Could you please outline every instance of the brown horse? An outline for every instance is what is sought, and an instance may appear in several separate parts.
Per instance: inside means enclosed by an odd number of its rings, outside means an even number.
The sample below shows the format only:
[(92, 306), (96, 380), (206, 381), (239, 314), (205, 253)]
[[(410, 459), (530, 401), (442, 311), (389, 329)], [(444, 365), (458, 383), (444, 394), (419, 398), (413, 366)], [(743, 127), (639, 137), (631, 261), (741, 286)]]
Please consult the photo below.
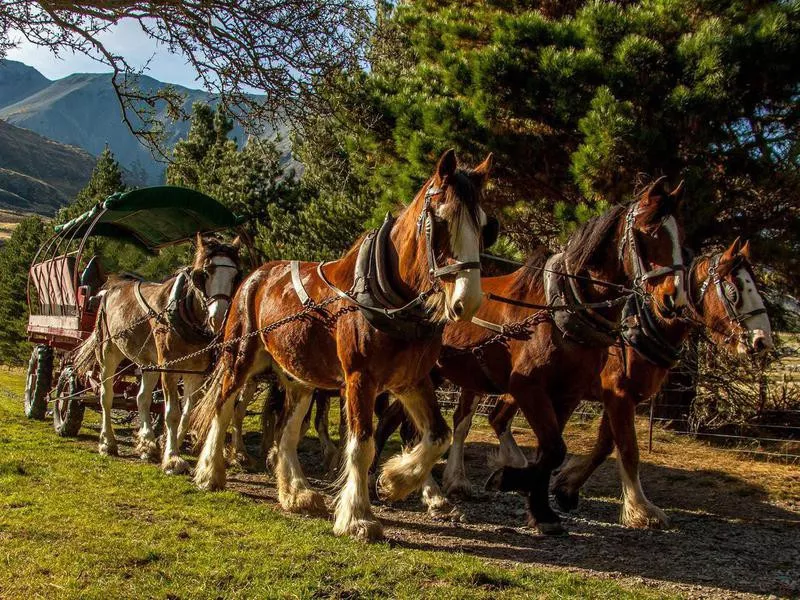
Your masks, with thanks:
[[(601, 396), (600, 374), (615, 336), (621, 311), (619, 302), (612, 300), (621, 293), (613, 284), (630, 287), (635, 282), (666, 313), (672, 314), (686, 303), (679, 226), (675, 216), (682, 192), (680, 187), (668, 194), (661, 178), (629, 206), (615, 207), (600, 217), (590, 220), (571, 236), (564, 253), (550, 258), (544, 266), (537, 258), (510, 275), (482, 279), (487, 298), (473, 323), (447, 325), (444, 334), (444, 345), (437, 371), (446, 379), (463, 388), (467, 405), (471, 404), (477, 394), (508, 393), (521, 408), (540, 442), (534, 460), (494, 471), (486, 488), (526, 493), (528, 501), (529, 523), (548, 535), (564, 531), (548, 500), (550, 472), (561, 464), (567, 452), (561, 430), (581, 399)], [(475, 409), (456, 412), (457, 435), (462, 445), (469, 422), (460, 420)], [(453, 492), (463, 483), (456, 468), (445, 472), (445, 485)], [(553, 306), (547, 312), (534, 309), (547, 303)], [(607, 300), (608, 307), (597, 308)]]
[[(667, 363), (657, 364), (626, 344), (624, 360), (617, 347), (611, 352), (602, 374), (604, 411), (595, 445), (589, 456), (572, 456), (554, 479), (553, 490), (560, 506), (567, 510), (577, 507), (580, 488), (616, 446), (623, 489), (622, 524), (633, 527), (659, 527), (668, 525), (666, 514), (646, 498), (639, 479), (639, 455), (634, 421), (635, 405), (654, 396), (661, 388), (671, 365)], [(717, 344), (739, 354), (760, 354), (773, 347), (770, 324), (750, 266), (749, 244), (740, 245), (738, 238), (727, 250), (712, 257), (702, 257), (694, 261), (689, 278), (690, 318), (685, 320), (665, 320), (656, 313), (661, 335), (676, 348), (698, 327), (705, 328)], [(496, 431), (505, 431), (514, 411), (506, 409), (500, 412), (492, 424)]]
[[(98, 376), (101, 382), (102, 426), (98, 451), (104, 454), (117, 454), (117, 446), (111, 422), (114, 376), (121, 362), (126, 359), (135, 365), (159, 364), (192, 354), (205, 348), (222, 326), (240, 273), (239, 242), (227, 244), (212, 237), (204, 238), (198, 233), (193, 265), (160, 283), (144, 282), (137, 279), (118, 277), (110, 279), (103, 288), (102, 299), (93, 333), (78, 349), (75, 365), (79, 371), (85, 372), (99, 364)], [(172, 368), (178, 372), (145, 371), (142, 375), (137, 400), (141, 425), (137, 450), (143, 459), (153, 458), (159, 451), (152, 425), (150, 410), (152, 395), (160, 377), (165, 395), (167, 436), (163, 454), (162, 468), (170, 474), (188, 471), (188, 464), (180, 455), (180, 446), (186, 432), (193, 399), (205, 378), (205, 372), (212, 363), (211, 352), (203, 352), (193, 358), (176, 363)], [(183, 414), (178, 391), (179, 379), (183, 380)]]
[[(368, 471), (374, 452), (372, 415), (377, 394), (388, 389), (399, 399), (421, 433), (420, 441), (411, 452), (396, 457), (386, 463), (378, 484), (383, 497), (399, 500), (431, 480), (430, 469), (450, 444), (450, 432), (436, 404), (430, 373), (441, 348), (441, 325), (447, 320), (469, 320), (482, 302), (479, 257), (482, 228), (488, 223), (479, 201), (490, 172), (491, 155), (473, 171), (458, 169), (453, 150), (442, 154), (435, 171), (408, 207), (376, 234), (368, 234), (341, 259), (331, 263), (292, 263), (285, 261), (267, 263), (246, 279), (236, 296), (225, 329), (225, 338), (231, 345), (220, 359), (208, 390), (195, 412), (196, 432), (205, 441), (195, 474), (195, 482), (202, 489), (220, 489), (226, 484), (223, 447), (236, 396), (252, 377), (273, 368), (286, 392), (285, 420), (277, 444), (277, 479), (280, 505), (290, 511), (324, 511), (323, 497), (310, 489), (297, 458), (296, 447), (301, 426), (311, 400), (313, 389), (346, 390), (348, 431), (341, 488), (336, 502), (334, 532), (371, 540), (382, 537), (382, 527), (371, 511), (368, 489)], [(385, 257), (365, 271), (361, 260), (382, 243)], [(446, 506), (446, 499), (434, 492), (429, 508)], [(383, 308), (368, 307), (369, 298), (384, 296)], [(374, 291), (380, 280), (392, 282)]]

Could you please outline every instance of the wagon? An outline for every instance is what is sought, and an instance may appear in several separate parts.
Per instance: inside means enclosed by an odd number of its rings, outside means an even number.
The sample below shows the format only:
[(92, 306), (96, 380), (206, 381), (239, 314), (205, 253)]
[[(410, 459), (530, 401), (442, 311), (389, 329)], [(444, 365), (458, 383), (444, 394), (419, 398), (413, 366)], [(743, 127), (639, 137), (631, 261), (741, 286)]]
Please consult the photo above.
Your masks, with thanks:
[[(75, 436), (80, 428), (85, 408), (100, 409), (100, 377), (96, 370), (79, 376), (72, 364), (72, 353), (93, 331), (106, 277), (101, 266), (100, 256), (87, 253), (87, 241), (94, 235), (130, 242), (150, 252), (192, 239), (196, 234), (237, 228), (241, 220), (216, 200), (197, 191), (174, 186), (158, 186), (114, 194), (79, 216), (55, 227), (54, 233), (40, 248), (33, 260), (28, 274), (27, 297), (29, 316), (27, 330), (28, 340), (34, 344), (28, 365), (24, 401), (25, 414), (30, 418), (43, 420), (51, 409), (55, 430), (61, 436)], [(128, 363), (120, 366), (114, 379), (114, 409), (134, 411), (141, 372)], [(153, 411), (164, 414), (161, 390), (154, 392)]]

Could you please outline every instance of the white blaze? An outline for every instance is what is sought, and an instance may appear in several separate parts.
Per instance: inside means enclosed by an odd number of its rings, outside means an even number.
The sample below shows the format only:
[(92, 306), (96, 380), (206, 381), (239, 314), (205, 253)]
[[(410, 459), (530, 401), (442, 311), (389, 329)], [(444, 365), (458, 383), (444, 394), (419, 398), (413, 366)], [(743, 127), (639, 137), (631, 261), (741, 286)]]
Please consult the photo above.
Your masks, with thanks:
[[(446, 303), (447, 317), (452, 320), (469, 320), (477, 312), (482, 300), (480, 269), (476, 268), (461, 271), (456, 274), (455, 281), (452, 292)], [(461, 209), (459, 213), (459, 218), (450, 223), (449, 230), (451, 252), (454, 259), (459, 262), (480, 262), (480, 233), (487, 220), (485, 213), (479, 208), (479, 225), (476, 225), (466, 209)]]
[[(674, 216), (670, 216), (665, 221), (663, 227), (668, 233), (672, 242), (672, 265), (683, 265), (683, 254), (678, 233), (678, 228), (676, 220)], [(682, 271), (676, 271), (674, 277), (674, 281), (676, 292), (674, 303), (675, 308), (683, 307), (688, 304), (685, 283), (685, 273)]]
[[(763, 300), (748, 270), (740, 267), (735, 273), (735, 277), (738, 281), (738, 288), (741, 295), (741, 306), (736, 309), (739, 313), (743, 314), (765, 309)], [(747, 329), (749, 333), (749, 342), (753, 350), (758, 350), (760, 345), (762, 350), (768, 350), (774, 347), (770, 322), (767, 313), (763, 312), (746, 318), (742, 323)], [(744, 348), (745, 352), (750, 349)]]
[(218, 332), (222, 326), (229, 307), (230, 301), (225, 298), (214, 296), (223, 295), (229, 298), (234, 294), (233, 283), (238, 272), (236, 263), (230, 258), (222, 256), (212, 258), (208, 277), (206, 281), (205, 290), (206, 295), (209, 299), (207, 308), (211, 325), (214, 331)]

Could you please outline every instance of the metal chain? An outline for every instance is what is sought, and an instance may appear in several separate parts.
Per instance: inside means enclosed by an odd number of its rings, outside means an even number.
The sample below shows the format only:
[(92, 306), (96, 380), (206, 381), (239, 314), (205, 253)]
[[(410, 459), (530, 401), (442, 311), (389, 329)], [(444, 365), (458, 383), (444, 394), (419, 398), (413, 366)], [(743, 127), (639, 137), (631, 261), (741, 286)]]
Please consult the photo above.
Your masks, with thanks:
[(461, 355), (472, 354), (480, 355), (486, 347), (499, 343), (504, 343), (509, 340), (514, 339), (520, 339), (524, 337), (528, 337), (531, 333), (530, 328), (549, 320), (550, 316), (547, 311), (541, 310), (534, 313), (523, 320), (505, 325), (503, 325), (503, 331), (493, 335), (477, 345), (464, 348), (443, 347), (442, 352), (442, 358), (448, 358)]
[[(217, 342), (219, 333), (210, 344), (200, 350), (178, 358), (158, 364), (142, 365), (142, 371), (160, 371), (208, 352), (215, 350), (228, 348), (240, 342), (262, 334), (268, 334), (287, 324), (297, 321), (314, 311), (318, 311), (341, 299), (335, 296), (318, 303), (312, 301), (298, 312), (283, 318), (268, 325), (228, 340)], [(346, 306), (332, 314), (326, 319), (330, 324), (343, 315), (358, 310), (358, 306)]]

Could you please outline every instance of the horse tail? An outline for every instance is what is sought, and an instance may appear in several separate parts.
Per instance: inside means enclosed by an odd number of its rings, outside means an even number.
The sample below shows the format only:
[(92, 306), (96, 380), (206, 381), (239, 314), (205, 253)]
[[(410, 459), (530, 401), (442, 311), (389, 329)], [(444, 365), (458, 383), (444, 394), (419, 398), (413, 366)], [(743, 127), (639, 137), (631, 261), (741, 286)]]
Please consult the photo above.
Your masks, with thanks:
[(192, 410), (189, 423), (189, 430), (194, 433), (195, 441), (193, 449), (196, 453), (201, 449), (208, 435), (217, 411), (217, 401), (222, 391), (223, 379), (228, 368), (225, 360), (219, 359), (205, 387), (205, 391)]

